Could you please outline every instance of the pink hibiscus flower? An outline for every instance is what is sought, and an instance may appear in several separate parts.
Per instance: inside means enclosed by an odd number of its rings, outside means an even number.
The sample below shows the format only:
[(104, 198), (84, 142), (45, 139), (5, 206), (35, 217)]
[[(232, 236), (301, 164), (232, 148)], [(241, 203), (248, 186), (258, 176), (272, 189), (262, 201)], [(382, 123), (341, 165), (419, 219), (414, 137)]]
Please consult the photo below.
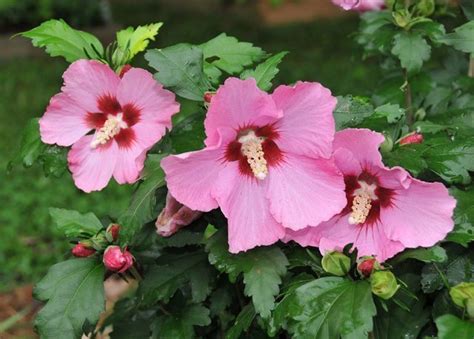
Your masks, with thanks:
[(52, 98), (44, 116), (40, 120), (40, 131), (42, 142), (72, 147), (68, 155), (68, 161), (76, 186), (86, 192), (104, 189), (112, 175), (119, 184), (136, 182), (143, 167), (146, 152), (165, 134), (167, 128), (171, 128), (171, 116), (180, 110), (175, 100), (174, 94), (166, 90), (154, 80), (151, 74), (143, 69), (131, 68), (121, 78), (108, 66), (97, 61), (80, 60), (71, 64), (63, 75), (64, 85), (61, 92)]
[(346, 10), (353, 10), (361, 12), (370, 11), (377, 11), (385, 8), (385, 0), (331, 0), (334, 4)]
[(247, 250), (260, 245), (269, 245), (284, 237), (286, 227), (296, 230), (328, 220), (346, 205), (342, 177), (330, 158), (335, 127), (332, 112), (337, 102), (328, 89), (316, 83), (299, 82), (294, 86), (279, 86), (272, 95), (259, 90), (254, 79), (241, 80), (229, 77), (212, 98), (205, 122), (206, 137), (204, 150), (165, 157), (161, 163), (165, 172), (169, 190), (176, 199), (193, 210), (208, 211), (220, 207), (228, 221), (230, 251), (234, 253)]
[(337, 133), (334, 142), (334, 155), (336, 164), (343, 173), (346, 186), (347, 205), (342, 212), (315, 228), (309, 228), (296, 232), (289, 231), (286, 240), (293, 240), (304, 246), (318, 246), (322, 253), (335, 250), (342, 250), (345, 245), (352, 243), (358, 250), (358, 256), (376, 256), (377, 260), (382, 262), (406, 248), (428, 247), (443, 239), (454, 227), (452, 217), (456, 202), (449, 194), (445, 186), (440, 183), (429, 183), (412, 178), (404, 168), (397, 167), (390, 169), (384, 166), (378, 148), (384, 140), (383, 135), (366, 129), (348, 129)]

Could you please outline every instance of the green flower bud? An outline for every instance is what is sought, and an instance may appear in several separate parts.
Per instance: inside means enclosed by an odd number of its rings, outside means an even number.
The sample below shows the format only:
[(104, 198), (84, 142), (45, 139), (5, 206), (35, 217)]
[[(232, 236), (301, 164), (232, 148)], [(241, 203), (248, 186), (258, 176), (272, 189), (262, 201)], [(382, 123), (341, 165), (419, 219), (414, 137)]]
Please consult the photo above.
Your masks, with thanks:
[(346, 275), (350, 268), (351, 261), (349, 257), (340, 252), (327, 252), (323, 257), (322, 261), (322, 265), (323, 269), (327, 272), (337, 276), (342, 276)]
[(450, 289), (449, 293), (454, 303), (459, 306), (465, 308), (470, 317), (474, 319), (474, 282), (464, 282), (455, 286)]
[(435, 8), (435, 4), (434, 0), (419, 0), (416, 6), (416, 7), (420, 14), (421, 15), (426, 17), (429, 16), (434, 13)]
[(412, 19), (409, 11), (405, 9), (401, 10), (399, 10), (395, 12), (392, 13), (393, 18), (395, 22), (398, 26), (402, 28), (406, 28), (410, 24)]
[(385, 136), (385, 140), (380, 147), (381, 152), (384, 153), (388, 153), (392, 151), (393, 147), (393, 140), (390, 136), (386, 135)]
[(372, 273), (370, 280), (372, 291), (372, 293), (378, 296), (383, 299), (387, 300), (393, 297), (394, 294), (396, 293), (400, 286), (397, 283), (396, 277), (394, 275), (391, 271), (377, 271)]

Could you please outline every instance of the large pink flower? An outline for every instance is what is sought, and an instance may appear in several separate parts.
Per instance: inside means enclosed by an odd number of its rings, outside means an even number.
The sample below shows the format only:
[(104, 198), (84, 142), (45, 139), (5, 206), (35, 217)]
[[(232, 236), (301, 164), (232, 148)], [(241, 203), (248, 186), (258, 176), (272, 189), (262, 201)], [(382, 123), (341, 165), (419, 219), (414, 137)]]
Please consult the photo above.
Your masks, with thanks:
[(169, 190), (176, 199), (193, 210), (209, 211), (219, 206), (228, 220), (230, 251), (234, 253), (247, 250), (256, 246), (272, 244), (284, 236), (286, 227), (296, 230), (327, 220), (340, 211), (346, 204), (343, 181), (332, 160), (327, 160), (331, 155), (335, 127), (332, 112), (336, 103), (329, 90), (316, 83), (300, 82), (293, 86), (279, 86), (271, 96), (258, 88), (254, 79), (242, 80), (229, 77), (212, 98), (205, 122), (206, 146), (203, 150), (166, 157), (162, 162)]
[(353, 10), (361, 12), (370, 11), (377, 11), (383, 9), (385, 6), (385, 0), (331, 0), (334, 4), (346, 10)]
[(42, 141), (49, 144), (57, 144), (61, 146), (72, 146), (68, 156), (69, 167), (72, 173), (76, 186), (86, 192), (103, 189), (112, 177), (120, 184), (136, 182), (143, 165), (146, 153), (164, 134), (171, 125), (171, 116), (180, 110), (175, 100), (174, 94), (166, 90), (154, 80), (150, 73), (142, 69), (132, 68), (125, 73), (122, 79), (108, 66), (97, 61), (80, 60), (71, 64), (63, 75), (64, 85), (61, 92), (52, 98), (44, 116), (40, 120), (40, 131)]
[(343, 173), (346, 186), (347, 206), (341, 213), (315, 228), (309, 228), (296, 232), (289, 231), (286, 240), (294, 240), (304, 246), (318, 246), (322, 253), (334, 250), (340, 250), (346, 245), (352, 243), (360, 256), (375, 255), (379, 261), (384, 261), (406, 248), (428, 247), (445, 238), (446, 234), (453, 229), (452, 217), (456, 202), (441, 183), (429, 183), (412, 178), (404, 169), (397, 167), (390, 169), (384, 166), (378, 148), (384, 140), (383, 135), (364, 129), (348, 129), (337, 133), (334, 142), (335, 162)]

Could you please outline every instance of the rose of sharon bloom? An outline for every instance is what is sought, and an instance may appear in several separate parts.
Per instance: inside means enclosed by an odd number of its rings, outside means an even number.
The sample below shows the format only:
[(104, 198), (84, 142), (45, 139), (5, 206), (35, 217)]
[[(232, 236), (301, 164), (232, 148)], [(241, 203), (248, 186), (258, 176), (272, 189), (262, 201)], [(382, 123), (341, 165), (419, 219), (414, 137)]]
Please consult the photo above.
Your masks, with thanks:
[(126, 250), (122, 250), (119, 246), (112, 245), (114, 246), (108, 246), (103, 255), (103, 262), (106, 268), (111, 271), (122, 273), (129, 269), (133, 264), (134, 259), (131, 253), (125, 249)]
[(68, 161), (76, 186), (86, 192), (104, 189), (112, 175), (119, 184), (134, 183), (143, 167), (146, 151), (158, 141), (171, 126), (171, 116), (180, 110), (172, 92), (166, 90), (154, 80), (151, 74), (143, 69), (131, 68), (121, 78), (108, 66), (97, 61), (80, 60), (71, 64), (63, 75), (64, 85), (61, 92), (52, 98), (44, 116), (40, 120), (40, 130), (42, 142), (72, 147), (68, 155)]
[(299, 82), (293, 86), (279, 86), (271, 96), (258, 88), (255, 79), (242, 80), (229, 77), (211, 100), (205, 122), (206, 146), (203, 150), (165, 157), (161, 162), (171, 194), (180, 202), (193, 210), (208, 211), (219, 207), (228, 220), (229, 250), (234, 253), (250, 249), (256, 246), (272, 244), (285, 236), (285, 228), (296, 230), (327, 220), (340, 211), (346, 203), (342, 177), (330, 157), (332, 150), (332, 142), (335, 128), (332, 113), (336, 103), (329, 90), (317, 83)]
[(368, 11), (377, 11), (383, 9), (385, 6), (385, 0), (331, 0), (334, 4), (346, 10), (353, 10), (361, 12)]
[(343, 173), (346, 186), (347, 206), (341, 213), (315, 228), (307, 228), (298, 232), (290, 232), (285, 240), (294, 240), (304, 246), (318, 246), (322, 253), (343, 249), (345, 245), (352, 243), (358, 250), (358, 256), (374, 256), (381, 263), (406, 248), (428, 247), (445, 238), (446, 234), (452, 230), (454, 226), (452, 216), (456, 203), (442, 183), (429, 183), (412, 178), (404, 168), (396, 167), (391, 169), (384, 166), (378, 148), (384, 140), (383, 135), (364, 129), (348, 129), (337, 133), (334, 142), (334, 153), (336, 164)]

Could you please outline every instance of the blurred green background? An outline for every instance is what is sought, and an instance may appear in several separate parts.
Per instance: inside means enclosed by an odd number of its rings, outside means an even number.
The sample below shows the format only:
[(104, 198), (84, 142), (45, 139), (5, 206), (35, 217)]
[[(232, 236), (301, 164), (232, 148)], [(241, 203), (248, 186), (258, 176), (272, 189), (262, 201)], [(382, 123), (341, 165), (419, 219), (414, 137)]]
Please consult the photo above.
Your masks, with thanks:
[[(361, 62), (361, 52), (349, 36), (357, 27), (358, 21), (356, 16), (330, 17), (309, 22), (268, 26), (260, 20), (257, 7), (250, 1), (236, 6), (231, 0), (223, 1), (210, 9), (204, 5), (200, 7), (170, 5), (171, 1), (131, 0), (93, 1), (26, 0), (22, 1), (0, 0), (0, 30), (3, 37), (28, 29), (50, 17), (65, 18), (72, 26), (86, 30), (92, 26), (98, 28), (113, 24), (123, 27), (161, 21), (165, 24), (153, 46), (164, 47), (180, 42), (201, 43), (223, 32), (234, 36), (243, 41), (249, 41), (272, 53), (286, 50), (290, 52), (281, 65), (277, 83), (290, 83), (300, 79), (318, 81), (330, 88), (335, 95), (346, 94), (369, 95), (378, 78), (379, 68), (369, 61)], [(127, 206), (132, 187), (112, 184), (103, 191), (87, 195), (75, 189), (68, 172), (60, 178), (44, 178), (41, 168), (25, 168), (15, 167), (10, 174), (5, 171), (7, 164), (17, 151), (23, 129), (28, 119), (42, 115), (51, 96), (60, 90), (62, 73), (68, 65), (61, 58), (49, 58), (44, 52), (34, 57), (11, 55), (2, 47), (5, 51), (0, 54), (0, 208), (0, 292), (21, 284), (36, 281), (45, 273), (49, 265), (62, 259), (70, 247), (51, 222), (48, 212), (50, 206), (94, 212), (100, 217), (106, 214), (116, 215)], [(139, 56), (136, 65), (145, 66), (143, 56)]]

